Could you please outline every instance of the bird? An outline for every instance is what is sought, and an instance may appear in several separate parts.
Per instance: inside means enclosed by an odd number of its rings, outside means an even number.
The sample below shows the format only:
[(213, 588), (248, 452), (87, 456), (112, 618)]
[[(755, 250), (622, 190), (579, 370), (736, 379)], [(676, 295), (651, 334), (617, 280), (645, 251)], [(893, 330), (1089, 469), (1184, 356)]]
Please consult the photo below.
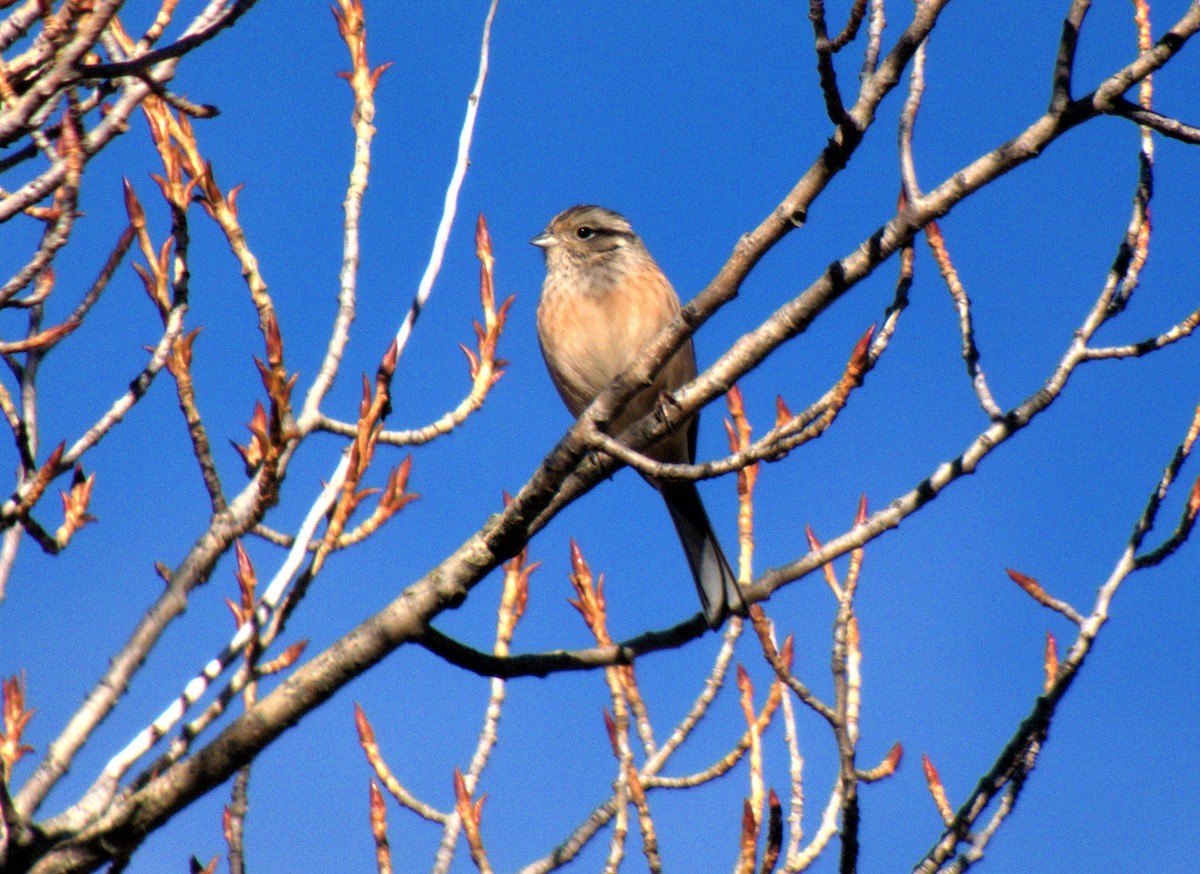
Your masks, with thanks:
[[(627, 219), (615, 211), (594, 205), (576, 205), (558, 214), (531, 243), (544, 251), (546, 274), (536, 314), (537, 336), (550, 377), (570, 413), (577, 418), (614, 379), (626, 370), (647, 344), (675, 317), (682, 307), (675, 290)], [(644, 477), (663, 496), (693, 576), (708, 627), (716, 630), (730, 614), (746, 615), (747, 603), (710, 523), (695, 482)], [(652, 384), (635, 394), (612, 420), (608, 429), (615, 437), (655, 410), (661, 396), (679, 388), (697, 374), (694, 348), (690, 338), (659, 371)], [(698, 414), (641, 451), (650, 458), (663, 463), (691, 463), (695, 460)]]

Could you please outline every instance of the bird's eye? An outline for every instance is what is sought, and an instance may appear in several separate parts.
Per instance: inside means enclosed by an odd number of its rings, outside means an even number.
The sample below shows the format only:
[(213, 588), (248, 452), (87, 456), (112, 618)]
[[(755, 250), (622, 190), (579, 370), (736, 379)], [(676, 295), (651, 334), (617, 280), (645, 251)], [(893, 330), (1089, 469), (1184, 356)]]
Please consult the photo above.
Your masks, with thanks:
[(594, 236), (595, 232), (590, 226), (580, 226), (575, 233), (576, 237), (581, 240), (587, 240)]

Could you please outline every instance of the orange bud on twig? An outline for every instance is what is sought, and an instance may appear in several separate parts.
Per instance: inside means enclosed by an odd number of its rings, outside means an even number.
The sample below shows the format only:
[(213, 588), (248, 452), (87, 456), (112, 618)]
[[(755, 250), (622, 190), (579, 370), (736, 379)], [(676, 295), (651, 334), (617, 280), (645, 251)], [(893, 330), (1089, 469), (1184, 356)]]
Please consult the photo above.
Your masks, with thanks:
[(1047, 630), (1044, 654), (1044, 669), (1045, 673), (1044, 692), (1049, 693), (1057, 680), (1059, 661), (1055, 636)]
[[(846, 576), (845, 589), (847, 596), (852, 598), (857, 586), (865, 553), (865, 546), (859, 546), (851, 552), (849, 564)], [(854, 523), (855, 527), (861, 525), (866, 521), (868, 511), (866, 493), (861, 495)]]
[(1036, 580), (1013, 569), (1007, 567), (1006, 572), (1011, 579), (1040, 603), (1045, 604), (1049, 598), (1044, 590)]
[(354, 716), (356, 729), (359, 737), (360, 744), (370, 754), (370, 748), (377, 752), (377, 745), (375, 735), (373, 729), (360, 704), (355, 703), (354, 708)]
[(952, 824), (954, 819), (954, 814), (949, 802), (939, 774), (927, 754), (922, 754), (923, 771), (932, 797), (943, 822), (948, 826)]
[(938, 265), (940, 271), (949, 288), (951, 295), (957, 300), (963, 295), (963, 289), (958, 278), (943, 237), (937, 222), (929, 222), (924, 230), (927, 241)]
[(281, 366), (283, 357), (283, 342), (278, 320), (276, 314), (272, 311), (267, 313), (264, 326), (265, 344), (267, 359), (273, 369)]
[(473, 800), (467, 790), (465, 779), (457, 766), (454, 770), (454, 788), (456, 801), (455, 808), (461, 820), (472, 859), (481, 872), (491, 872), (491, 867), (487, 860), (481, 839), (480, 826), (482, 809), (486, 796)]
[(528, 546), (503, 565), (505, 574), (501, 600), (498, 612), (497, 633), (495, 649), (497, 655), (507, 655), (516, 624), (524, 614), (528, 602), (529, 576), (540, 566), (541, 562), (528, 563)]
[(861, 379), (862, 374), (865, 369), (870, 349), (870, 345), (877, 328), (877, 323), (873, 323), (864, 333), (857, 342), (848, 363), (846, 372), (856, 380), (856, 385)]
[[(843, 595), (842, 588), (836, 576), (831, 562), (827, 562), (822, 567), (825, 581), (832, 591), (837, 599), (841, 602)], [(819, 541), (810, 525), (806, 524), (805, 528), (806, 536), (810, 551), (816, 551), (822, 548), (822, 543)]]
[(256, 401), (252, 417), (247, 426), (251, 433), (252, 438), (247, 445), (242, 446), (231, 441), (232, 445), (242, 458), (247, 476), (252, 476), (263, 462), (265, 457), (265, 450), (269, 440), (267, 432), (268, 426), (266, 412), (260, 401)]
[(752, 700), (753, 692), (753, 685), (748, 673), (743, 665), (739, 664), (736, 673), (736, 682), (740, 694), (739, 701), (748, 725), (754, 725), (756, 721), (756, 715), (754, 711)]
[(494, 280), (493, 275), (494, 259), (485, 217), (481, 213), (477, 220), (475, 241), (477, 257), (480, 261), (480, 299), (484, 323), (473, 322), (477, 343), (477, 353), (459, 344), (469, 363), (469, 372), (473, 385), (467, 404), (473, 407), (480, 405), (489, 390), (502, 377), (507, 361), (495, 357), (499, 339), (506, 323), (508, 311), (515, 297), (510, 295), (497, 309), (495, 305)]
[(792, 634), (788, 634), (785, 639), (779, 653), (781, 662), (787, 669), (790, 672), (793, 663), (794, 645), (794, 638)]
[(190, 369), (193, 357), (193, 348), (195, 340), (204, 328), (198, 327), (176, 340), (171, 350), (171, 354), (166, 361), (167, 370), (177, 379), (182, 375), (187, 373)]
[(615, 719), (611, 713), (607, 708), (602, 708), (602, 715), (603, 720), (612, 751), (615, 757), (620, 758), (620, 751), (619, 734)]
[[(726, 401), (733, 423), (725, 423), (731, 452), (737, 453), (750, 448), (752, 429), (746, 416), (743, 397), (740, 388), (735, 384), (726, 395)], [(749, 496), (753, 491), (760, 465), (754, 463), (738, 470), (738, 496)]]
[(21, 340), (8, 342), (0, 342), (0, 354), (14, 354), (46, 350), (80, 326), (81, 321), (68, 321), (29, 336)]
[(745, 420), (744, 398), (739, 386), (735, 383), (726, 394), (726, 403), (731, 415), (735, 421)]
[(394, 337), (379, 365), (377, 373), (377, 380), (381, 379), (390, 384), (395, 372), (398, 359), (398, 345)]
[(787, 405), (782, 396), (776, 396), (776, 414), (775, 427), (781, 427), (794, 417)]
[(257, 672), (259, 676), (265, 676), (279, 672), (293, 666), (299, 659), (309, 642), (305, 639), (288, 646), (279, 656), (259, 666)]
[(253, 606), (257, 583), (256, 573), (248, 554), (239, 539), (234, 541), (237, 568), (235, 574), (242, 596), (242, 604), (243, 608)]
[(385, 504), (392, 515), (408, 504), (418, 499), (419, 495), (406, 492), (412, 465), (412, 456), (408, 455), (399, 465), (390, 470), (387, 484), (381, 496), (380, 503)]
[(124, 204), (131, 224), (135, 230), (140, 231), (145, 229), (145, 212), (128, 178), (123, 178), (123, 190)]
[[(739, 578), (743, 584), (748, 584), (752, 576), (752, 565), (754, 545), (753, 494), (759, 471), (758, 462), (742, 467), (737, 471), (738, 520), (738, 532), (739, 554), (737, 563)], [(743, 396), (739, 387), (735, 384), (727, 394), (727, 405), (733, 421), (723, 420), (731, 451), (735, 454), (750, 449), (752, 429), (745, 412)]]
[(376, 862), (378, 871), (382, 874), (390, 874), (392, 869), (391, 865), (390, 848), (387, 833), (386, 806), (382, 793), (374, 779), (369, 782), (369, 821), (376, 848)]
[(1043, 588), (1035, 579), (1010, 568), (1006, 568), (1006, 572), (1011, 579), (1040, 604), (1061, 614), (1077, 624), (1082, 624), (1083, 618), (1075, 609), (1065, 602), (1051, 596)]
[(572, 569), (569, 580), (578, 597), (569, 601), (580, 613), (599, 644), (603, 646), (611, 645), (612, 641), (606, 629), (606, 604), (604, 594), (604, 578), (602, 573), (594, 582), (590, 568), (587, 564), (576, 541), (572, 538), (570, 542), (570, 553)]
[(25, 709), (25, 677), (23, 673), (0, 681), (0, 695), (2, 706), (3, 730), (0, 734), (0, 783), (7, 784), (13, 765), (28, 753), (33, 751), (33, 747), (21, 742), (22, 735), (35, 711)]
[(479, 260), (490, 262), (493, 260), (490, 235), (484, 214), (480, 213), (477, 219), (475, 234), (476, 254)]
[[(753, 821), (753, 834), (749, 849), (749, 859), (752, 864), (756, 844), (763, 800), (763, 769), (761, 739), (761, 732), (767, 723), (765, 721), (760, 724), (760, 717), (755, 712), (753, 702), (753, 685), (748, 673), (740, 663), (737, 670), (737, 683), (740, 703), (747, 723), (747, 732), (749, 740), (750, 797), (748, 803)], [(773, 711), (775, 705), (769, 699), (763, 715), (767, 721), (771, 718), (768, 710)], [(772, 683), (771, 695), (782, 692), (778, 683)], [(743, 862), (748, 857), (743, 854)], [(745, 843), (742, 850), (745, 854)]]
[(890, 750), (881, 766), (886, 768), (888, 775), (895, 772), (901, 762), (903, 755), (903, 745), (897, 741)]
[(897, 741), (891, 748), (879, 765), (871, 769), (858, 772), (859, 779), (865, 782), (874, 782), (892, 776), (897, 770), (903, 755), (903, 746)]
[(86, 524), (97, 521), (96, 517), (87, 512), (95, 479), (95, 473), (85, 477), (81, 467), (77, 464), (74, 471), (71, 489), (61, 493), (64, 520), (54, 537), (59, 546), (65, 548), (75, 533)]

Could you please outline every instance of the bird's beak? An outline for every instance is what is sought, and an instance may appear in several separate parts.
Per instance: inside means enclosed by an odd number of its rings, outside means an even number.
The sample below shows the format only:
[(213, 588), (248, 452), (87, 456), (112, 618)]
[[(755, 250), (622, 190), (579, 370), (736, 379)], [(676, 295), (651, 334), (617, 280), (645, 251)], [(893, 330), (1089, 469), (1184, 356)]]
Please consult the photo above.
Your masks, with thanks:
[(544, 250), (552, 246), (554, 242), (554, 238), (552, 234), (547, 231), (544, 231), (532, 239), (531, 238), (530, 243)]

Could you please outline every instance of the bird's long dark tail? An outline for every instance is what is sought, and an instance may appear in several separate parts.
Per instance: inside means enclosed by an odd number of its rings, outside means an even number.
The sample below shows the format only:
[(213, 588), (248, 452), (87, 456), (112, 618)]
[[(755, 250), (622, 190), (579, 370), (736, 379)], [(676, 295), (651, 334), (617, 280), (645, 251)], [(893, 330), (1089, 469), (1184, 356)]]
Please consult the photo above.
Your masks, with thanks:
[(678, 481), (656, 483), (666, 503), (689, 563), (707, 622), (711, 628), (718, 628), (729, 614), (746, 615), (747, 606), (735, 576), (723, 552), (712, 528), (695, 483)]

